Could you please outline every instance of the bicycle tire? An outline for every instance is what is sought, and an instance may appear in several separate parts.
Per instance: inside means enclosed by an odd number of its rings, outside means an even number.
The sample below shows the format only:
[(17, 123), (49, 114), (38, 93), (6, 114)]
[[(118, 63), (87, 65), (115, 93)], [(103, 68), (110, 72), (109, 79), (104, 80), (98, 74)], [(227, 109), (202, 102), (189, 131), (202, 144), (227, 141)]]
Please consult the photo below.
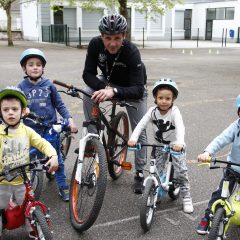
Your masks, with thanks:
[(170, 177), (169, 181), (174, 183), (171, 185), (170, 186), (168, 192), (169, 197), (173, 200), (175, 200), (179, 198), (180, 194), (180, 185), (176, 182), (174, 182), (174, 168), (172, 164), (171, 168)]
[(39, 200), (41, 196), (43, 188), (44, 176), (44, 175), (43, 171), (33, 171), (35, 170), (31, 171), (31, 181), (32, 187), (34, 194), (35, 200)]
[(221, 240), (225, 238), (223, 238), (224, 230), (224, 225), (223, 220), (226, 214), (225, 209), (221, 206), (219, 206), (216, 211), (213, 218), (209, 233), (208, 238), (208, 240)]
[(75, 176), (77, 168), (78, 163), (78, 159), (76, 160), (73, 171), (72, 176), (70, 188), (70, 202), (69, 206), (70, 212), (70, 218), (72, 226), (79, 232), (82, 232), (90, 228), (94, 223), (98, 216), (101, 209), (105, 193), (107, 182), (107, 165), (105, 149), (99, 139), (94, 138), (88, 141), (90, 142), (94, 149), (93, 152), (93, 156), (84, 157), (83, 161), (82, 172), (81, 184), (77, 183)]
[[(122, 111), (121, 111), (117, 113), (117, 114), (113, 119), (111, 123), (111, 125), (114, 129), (118, 129), (118, 130), (127, 140), (129, 137), (129, 126), (128, 117), (126, 113)], [(109, 133), (108, 143), (107, 145), (109, 150), (110, 160), (112, 156), (114, 156), (117, 151), (117, 150), (121, 148), (119, 145), (126, 145), (127, 143), (113, 132)], [(117, 179), (122, 175), (123, 171), (122, 167), (115, 164), (110, 161), (112, 160), (108, 161), (108, 168), (109, 174), (113, 180)], [(126, 148), (122, 150), (120, 154), (117, 159), (113, 159), (116, 161), (120, 164), (126, 161), (127, 154), (127, 144), (126, 146)]]
[(49, 225), (43, 213), (40, 209), (37, 208), (33, 211), (32, 216), (34, 221), (35, 219), (34, 227), (37, 234), (38, 239), (53, 240), (53, 236), (51, 231), (49, 227)]
[(65, 135), (64, 133), (60, 133), (60, 137), (61, 151), (63, 158), (64, 162), (68, 154), (70, 147), (72, 139), (71, 135)]
[(141, 200), (140, 209), (140, 222), (141, 226), (144, 231), (145, 232), (149, 231), (151, 227), (155, 211), (156, 210), (154, 202), (155, 196), (157, 194), (154, 183), (150, 178), (146, 183), (146, 184), (143, 195)]

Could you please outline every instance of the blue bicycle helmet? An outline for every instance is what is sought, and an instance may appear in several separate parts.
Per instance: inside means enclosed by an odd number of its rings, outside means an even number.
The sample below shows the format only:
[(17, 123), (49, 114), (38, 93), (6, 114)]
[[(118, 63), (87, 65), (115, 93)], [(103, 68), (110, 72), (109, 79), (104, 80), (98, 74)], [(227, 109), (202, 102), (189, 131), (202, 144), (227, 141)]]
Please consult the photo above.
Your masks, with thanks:
[(116, 14), (111, 14), (102, 17), (99, 22), (99, 31), (103, 34), (113, 35), (126, 32), (127, 30), (127, 23), (126, 19), (122, 15)]
[(235, 106), (238, 108), (240, 108), (240, 95), (238, 95), (235, 102)]
[(178, 88), (176, 82), (171, 79), (167, 78), (163, 78), (161, 79), (156, 81), (155, 83), (152, 91), (154, 97), (156, 94), (157, 90), (161, 88), (166, 86), (170, 88), (173, 92), (174, 95), (177, 99), (178, 93)]
[(12, 86), (7, 86), (7, 87), (0, 91), (0, 103), (1, 101), (1, 100), (8, 96), (12, 96), (18, 98), (21, 102), (23, 107), (26, 108), (28, 103), (27, 100), (27, 99), (23, 91), (20, 89), (16, 87)]
[(47, 60), (46, 62), (46, 58), (44, 54), (41, 50), (34, 48), (30, 48), (22, 52), (21, 56), (20, 57), (20, 62), (21, 66), (24, 66), (26, 62), (29, 58), (35, 57), (40, 59), (42, 61), (43, 67), (45, 67)]

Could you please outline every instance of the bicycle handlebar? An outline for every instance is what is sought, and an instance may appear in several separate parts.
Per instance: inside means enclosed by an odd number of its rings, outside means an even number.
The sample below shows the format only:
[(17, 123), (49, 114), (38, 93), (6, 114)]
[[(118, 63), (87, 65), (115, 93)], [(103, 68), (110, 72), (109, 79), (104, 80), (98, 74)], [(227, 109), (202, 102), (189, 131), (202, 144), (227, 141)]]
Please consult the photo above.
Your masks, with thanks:
[(221, 163), (225, 164), (229, 166), (236, 166), (240, 167), (240, 164), (231, 162), (229, 161), (223, 160), (219, 160), (215, 158), (209, 158), (209, 159), (204, 162), (203, 162), (199, 164), (200, 166), (203, 165), (210, 165), (210, 169), (214, 169), (221, 168), (220, 166), (212, 166), (209, 164), (213, 163), (215, 165), (217, 163)]
[(142, 147), (146, 146), (149, 147), (156, 147), (161, 148), (162, 153), (163, 152), (172, 154), (177, 155), (181, 155), (182, 153), (182, 151), (178, 152), (173, 150), (170, 145), (162, 145), (150, 144), (146, 143), (146, 144), (137, 143), (136, 146), (137, 147), (128, 147), (128, 150), (138, 151), (142, 149)]
[[(29, 166), (29, 167), (31, 170), (35, 168), (36, 168), (39, 163), (42, 164), (41, 169), (38, 169), (39, 171), (44, 169), (47, 170), (48, 170), (48, 166), (47, 168), (44, 164), (49, 160), (48, 156), (47, 158), (41, 159), (31, 160), (30, 162), (19, 165), (11, 168), (10, 166), (6, 166), (2, 171), (0, 174), (0, 177), (2, 177), (4, 178), (0, 180), (0, 182), (5, 179), (10, 182), (11, 181), (17, 177), (20, 174), (25, 171), (25, 168)], [(19, 169), (21, 170), (17, 171), (14, 175), (11, 175), (11, 173), (17, 170)]]
[[(80, 92), (87, 96), (87, 97), (91, 98), (92, 96), (92, 95), (88, 93), (81, 89), (77, 88), (72, 85), (67, 84), (63, 82), (57, 80), (53, 80), (53, 83), (60, 86), (67, 88), (70, 91), (68, 92), (63, 92), (65, 93), (72, 96), (73, 97), (80, 97), (77, 95), (73, 93), (77, 92)], [(122, 101), (116, 98), (117, 99), (112, 98), (114, 99), (110, 99), (106, 101), (112, 101), (116, 100), (120, 103), (117, 105), (120, 105), (122, 107), (131, 107), (137, 110), (138, 109), (134, 106), (124, 101)]]

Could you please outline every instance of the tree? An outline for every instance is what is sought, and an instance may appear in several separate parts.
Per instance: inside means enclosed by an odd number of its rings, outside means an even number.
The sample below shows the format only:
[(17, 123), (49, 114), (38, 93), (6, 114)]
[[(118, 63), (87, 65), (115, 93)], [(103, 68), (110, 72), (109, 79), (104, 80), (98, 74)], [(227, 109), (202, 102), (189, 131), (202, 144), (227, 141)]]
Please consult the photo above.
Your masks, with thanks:
[(0, 7), (4, 9), (6, 13), (7, 17), (7, 34), (8, 42), (8, 46), (13, 46), (12, 34), (11, 27), (11, 7), (12, 3), (16, 0), (0, 0)]
[[(130, 2), (141, 5), (140, 11), (149, 10), (153, 13), (159, 14), (162, 15), (164, 14), (164, 9), (166, 8), (170, 9), (173, 8), (176, 3), (181, 3), (181, 0), (161, 0), (163, 1), (155, 0), (128, 0), (130, 1), (124, 0), (89, 0), (87, 1), (82, 3), (82, 6), (88, 9), (94, 9), (96, 5), (97, 1), (98, 2), (104, 3), (107, 7), (113, 8), (117, 6), (118, 6), (119, 10), (119, 13), (123, 15), (126, 19), (128, 18), (127, 5), (128, 2)], [(154, 19), (153, 15), (151, 17)]]

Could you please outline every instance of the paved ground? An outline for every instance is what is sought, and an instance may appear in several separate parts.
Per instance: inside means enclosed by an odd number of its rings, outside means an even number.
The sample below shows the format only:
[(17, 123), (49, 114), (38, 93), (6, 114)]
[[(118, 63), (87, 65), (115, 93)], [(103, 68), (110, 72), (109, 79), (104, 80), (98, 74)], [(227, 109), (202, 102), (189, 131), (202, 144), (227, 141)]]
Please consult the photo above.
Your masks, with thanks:
[[(181, 201), (172, 202), (168, 198), (164, 199), (158, 207), (155, 221), (150, 232), (143, 234), (139, 222), (139, 208), (141, 197), (132, 193), (133, 172), (126, 172), (122, 178), (117, 181), (113, 181), (109, 178), (104, 204), (97, 220), (92, 228), (80, 235), (71, 226), (69, 221), (68, 204), (64, 203), (58, 198), (55, 184), (46, 182), (46, 186), (43, 199), (51, 208), (54, 225), (54, 231), (55, 239), (127, 239), (196, 240), (205, 239), (196, 235), (195, 230), (198, 221), (201, 216), (211, 192), (216, 188), (222, 171), (197, 167), (196, 164), (191, 163), (210, 141), (236, 118), (236, 110), (234, 106), (234, 99), (240, 92), (239, 69), (240, 49), (237, 44), (236, 47), (218, 48), (207, 48), (191, 49), (184, 48), (164, 49), (141, 49), (142, 58), (147, 67), (149, 96), (148, 105), (153, 105), (151, 91), (154, 81), (162, 77), (170, 77), (176, 80), (179, 86), (180, 94), (176, 104), (181, 108), (186, 128), (186, 140), (188, 147), (188, 152), (187, 156), (192, 195), (195, 209), (194, 213), (190, 215), (184, 214), (181, 210)], [(43, 50), (46, 54), (48, 61), (45, 72), (50, 79), (56, 79), (70, 83), (80, 87), (84, 86), (81, 78), (86, 51), (58, 45), (42, 44), (27, 42), (16, 42), (14, 47), (7, 47), (5, 42), (0, 42), (0, 69), (1, 75), (0, 88), (9, 85), (16, 85), (22, 77), (22, 72), (18, 63), (20, 54), (26, 47), (37, 47)], [(80, 129), (83, 118), (82, 111), (82, 103), (64, 95), (64, 100), (71, 111)], [(77, 145), (78, 134), (73, 143), (69, 157), (66, 163), (67, 178), (70, 179), (72, 168), (76, 157), (73, 151)], [(21, 230), (5, 233), (5, 239), (26, 239), (26, 234)], [(239, 239), (239, 229), (233, 227), (228, 239)], [(229, 148), (227, 148), (218, 155), (225, 155)], [(130, 152), (128, 160), (133, 161), (133, 156)]]

